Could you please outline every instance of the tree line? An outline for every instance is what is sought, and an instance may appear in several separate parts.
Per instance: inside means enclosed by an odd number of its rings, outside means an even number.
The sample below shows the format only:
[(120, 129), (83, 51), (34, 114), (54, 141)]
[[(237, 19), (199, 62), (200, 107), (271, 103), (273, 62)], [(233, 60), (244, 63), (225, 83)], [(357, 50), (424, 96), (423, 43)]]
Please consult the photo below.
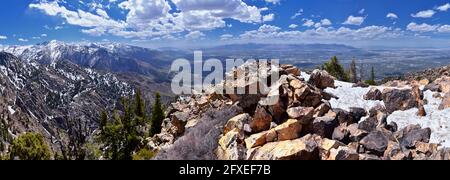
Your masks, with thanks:
[(338, 80), (347, 82), (356, 83), (362, 82), (368, 85), (376, 85), (376, 83), (375, 70), (373, 66), (371, 67), (370, 76), (367, 80), (365, 77), (365, 73), (366, 74), (364, 66), (365, 65), (361, 63), (359, 66), (359, 75), (358, 77), (358, 72), (357, 65), (355, 60), (352, 60), (351, 64), (347, 70), (341, 65), (337, 57), (335, 56), (321, 66), (321, 69), (326, 71), (331, 75), (337, 78)]

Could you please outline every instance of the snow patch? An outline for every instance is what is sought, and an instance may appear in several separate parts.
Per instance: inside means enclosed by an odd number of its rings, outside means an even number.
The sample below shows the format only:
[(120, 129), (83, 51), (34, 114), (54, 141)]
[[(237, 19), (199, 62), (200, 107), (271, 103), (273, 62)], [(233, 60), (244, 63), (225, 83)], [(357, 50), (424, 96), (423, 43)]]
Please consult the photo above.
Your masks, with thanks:
[(8, 111), (9, 111), (11, 115), (15, 114), (16, 111), (11, 107), (13, 106), (8, 106)]

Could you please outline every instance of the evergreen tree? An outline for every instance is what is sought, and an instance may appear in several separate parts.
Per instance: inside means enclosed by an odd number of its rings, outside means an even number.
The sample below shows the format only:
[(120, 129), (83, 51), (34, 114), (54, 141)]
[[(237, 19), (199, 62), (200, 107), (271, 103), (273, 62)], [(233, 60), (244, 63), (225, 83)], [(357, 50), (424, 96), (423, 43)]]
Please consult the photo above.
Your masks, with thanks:
[(29, 132), (21, 135), (12, 142), (10, 149), (10, 159), (13, 160), (18, 157), (21, 160), (50, 160), (51, 156), (52, 156), (49, 147), (46, 143), (43, 136), (41, 134), (33, 133)]
[(350, 80), (352, 83), (356, 83), (358, 82), (357, 73), (356, 64), (355, 60), (352, 60), (352, 63), (350, 65), (349, 74)]
[(323, 69), (327, 71), (331, 75), (335, 77), (339, 80), (344, 81), (349, 81), (350, 78), (349, 78), (347, 73), (345, 71), (343, 67), (339, 62), (339, 61), (336, 56), (335, 56), (330, 59), (331, 60), (327, 62), (323, 65)]
[(375, 70), (373, 66), (372, 66), (371, 70), (371, 74), (370, 79), (366, 81), (366, 84), (372, 85), (376, 85), (375, 76)]
[(151, 129), (150, 127), (150, 136), (152, 136), (161, 132), (161, 126), (164, 119), (165, 118), (164, 111), (161, 101), (161, 97), (159, 93), (156, 93), (155, 96), (155, 102), (152, 108)]
[(366, 81), (365, 80), (365, 72), (364, 65), (362, 62), (360, 65), (360, 77), (359, 81), (362, 82)]
[(100, 123), (99, 125), (101, 130), (103, 130), (106, 126), (108, 122), (108, 116), (106, 111), (102, 111), (100, 119)]

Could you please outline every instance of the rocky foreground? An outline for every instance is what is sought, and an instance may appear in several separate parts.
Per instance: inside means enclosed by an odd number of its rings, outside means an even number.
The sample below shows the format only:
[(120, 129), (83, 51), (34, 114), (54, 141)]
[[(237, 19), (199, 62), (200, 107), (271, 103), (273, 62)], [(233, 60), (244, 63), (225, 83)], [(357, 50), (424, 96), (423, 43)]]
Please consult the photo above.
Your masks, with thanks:
[[(278, 81), (271, 83), (269, 95), (260, 94), (256, 95), (210, 94), (189, 97), (172, 104), (164, 124), (162, 133), (148, 140), (149, 148), (161, 151), (155, 159), (209, 159), (232, 160), (397, 160), (450, 159), (450, 151), (439, 142), (429, 142), (433, 132), (431, 128), (424, 128), (416, 124), (403, 124), (401, 129), (390, 116), (408, 111), (410, 118), (431, 117), (435, 112), (426, 112), (430, 109), (428, 99), (424, 98), (424, 92), (433, 93), (434, 101), (440, 99), (438, 111), (448, 112), (450, 97), (450, 77), (444, 75), (431, 83), (414, 81), (402, 82), (404, 85), (394, 84), (376, 87), (365, 87), (337, 81), (325, 71), (316, 70), (309, 75), (300, 72), (298, 68), (284, 64), (280, 69), (273, 67), (266, 69), (269, 78), (274, 70), (279, 70), (281, 75)], [(259, 80), (253, 80), (246, 84), (224, 84), (235, 88), (249, 86)], [(267, 97), (280, 97), (274, 105), (267, 102)], [(250, 69), (258, 64), (247, 64), (234, 71), (241, 71), (247, 67)], [(247, 80), (256, 75), (248, 72)], [(422, 120), (433, 122), (432, 118)], [(356, 100), (361, 103), (349, 103)], [(232, 72), (228, 76), (236, 73)]]

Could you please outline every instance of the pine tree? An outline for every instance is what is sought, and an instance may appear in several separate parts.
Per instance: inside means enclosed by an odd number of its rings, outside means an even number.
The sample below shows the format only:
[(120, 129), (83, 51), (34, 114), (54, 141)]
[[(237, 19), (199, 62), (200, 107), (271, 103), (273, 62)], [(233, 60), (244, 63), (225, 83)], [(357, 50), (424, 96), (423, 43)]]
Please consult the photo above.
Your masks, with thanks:
[(150, 127), (150, 136), (152, 136), (161, 132), (161, 126), (165, 116), (164, 113), (163, 107), (161, 101), (161, 97), (159, 93), (156, 93), (155, 96), (155, 102), (152, 108), (151, 129)]
[(135, 103), (134, 101), (135, 108), (134, 112), (137, 118), (138, 118), (137, 121), (139, 124), (140, 125), (144, 125), (146, 122), (147, 117), (146, 114), (146, 106), (144, 100), (142, 98), (141, 91), (139, 90), (137, 90), (135, 97)]
[(357, 73), (356, 64), (355, 60), (352, 60), (352, 62), (350, 66), (349, 73), (350, 80), (352, 83), (356, 83), (358, 82)]
[(343, 67), (339, 62), (339, 61), (336, 56), (333, 57), (329, 60), (331, 61), (326, 62), (323, 66), (324, 71), (325, 70), (333, 76), (337, 78), (338, 80), (345, 81), (349, 81), (349, 79), (348, 75), (345, 71)]
[(371, 70), (371, 74), (370, 79), (366, 81), (366, 84), (372, 85), (376, 85), (375, 76), (375, 70), (373, 66), (372, 66)]

